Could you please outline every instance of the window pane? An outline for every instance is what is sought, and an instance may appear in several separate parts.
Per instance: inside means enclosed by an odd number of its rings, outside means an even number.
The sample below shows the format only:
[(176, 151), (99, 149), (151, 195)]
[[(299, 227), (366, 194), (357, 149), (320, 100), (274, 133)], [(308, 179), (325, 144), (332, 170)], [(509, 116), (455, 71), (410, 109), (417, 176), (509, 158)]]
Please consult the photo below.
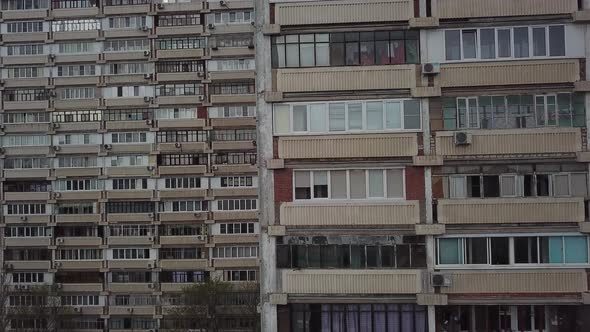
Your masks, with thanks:
[(311, 199), (310, 176), (310, 172), (304, 171), (302, 172), (294, 172), (295, 182), (295, 199)]
[(516, 176), (501, 176), (501, 196), (506, 197), (511, 197), (516, 196)]
[(297, 105), (293, 106), (293, 131), (307, 131), (307, 106), (305, 105)]
[(509, 29), (499, 29), (497, 30), (498, 34), (498, 56), (501, 57), (511, 57), (511, 30)]
[(446, 60), (461, 60), (460, 39), (460, 30), (446, 30), (445, 33), (445, 40)]
[(318, 43), (320, 44), (316, 44), (316, 66), (329, 66), (330, 64), (330, 55), (329, 44), (327, 43)]
[(289, 115), (289, 105), (275, 105), (274, 110), (274, 119), (275, 133), (288, 133), (290, 130), (289, 122), (290, 124)]
[(287, 67), (298, 67), (299, 65), (299, 49), (298, 44), (287, 44), (286, 47)]
[(404, 129), (421, 129), (420, 106), (420, 102), (417, 100), (405, 100), (404, 103)]
[(491, 238), (491, 265), (505, 265), (509, 264), (509, 238)]
[(515, 263), (538, 263), (537, 237), (515, 237), (514, 239)]
[(399, 102), (385, 102), (386, 129), (401, 129), (401, 106)]
[(476, 58), (477, 53), (476, 50), (477, 33), (476, 30), (464, 30), (463, 32), (462, 30), (463, 44), (463, 58), (466, 59), (471, 59)]
[(363, 129), (363, 123), (362, 114), (363, 116), (362, 108), (362, 104), (358, 103), (359, 104), (355, 103), (354, 104), (350, 103), (352, 104), (348, 104), (348, 129), (351, 130), (359, 130)]
[(439, 239), (439, 264), (461, 264), (463, 263), (461, 243), (461, 239), (448, 239), (442, 238), (444, 239)]
[(330, 171), (331, 193), (331, 199), (347, 199), (347, 186), (346, 171)]
[(565, 37), (564, 26), (549, 26), (549, 41), (550, 47), (549, 56), (565, 56)]
[(533, 28), (533, 56), (545, 56), (546, 54), (546, 42), (545, 29), (546, 28), (543, 27), (539, 28)]
[(315, 171), (313, 172), (314, 180), (314, 198), (327, 198), (328, 196), (328, 188), (327, 175), (327, 171)]
[(381, 170), (369, 170), (369, 197), (384, 197), (383, 175), (383, 171)]
[(301, 60), (300, 58), (301, 63), (301, 67), (311, 66), (315, 66), (314, 44), (300, 44)]
[(312, 104), (309, 106), (310, 116), (310, 128), (312, 132), (324, 132), (326, 129), (326, 104)]
[(495, 29), (480, 29), (481, 57), (483, 59), (495, 59)]
[(361, 199), (366, 198), (366, 185), (365, 170), (352, 170), (348, 173), (350, 173), (350, 199)]
[(345, 131), (345, 104), (341, 103), (336, 103), (334, 104), (329, 104), (329, 127), (330, 131)]
[(372, 130), (378, 130), (383, 129), (383, 102), (367, 102), (367, 129)]
[(403, 169), (390, 169), (386, 171), (387, 181), (387, 197), (392, 198), (403, 198), (404, 194), (403, 177)]
[(487, 238), (468, 238), (466, 242), (467, 264), (487, 264)]
[(554, 191), (553, 189), (554, 196), (569, 196), (569, 178), (567, 174), (564, 174), (560, 175), (554, 175), (554, 187), (553, 185)]
[(528, 31), (529, 31), (528, 27), (522, 27), (513, 29), (514, 33), (514, 56), (517, 58), (529, 57), (529, 48)]
[(587, 194), (587, 179), (586, 174), (582, 173), (574, 173), (572, 174), (571, 175), (571, 196), (581, 197), (585, 197)]
[(588, 255), (587, 236), (568, 236), (564, 237), (565, 247), (565, 263), (588, 263)]

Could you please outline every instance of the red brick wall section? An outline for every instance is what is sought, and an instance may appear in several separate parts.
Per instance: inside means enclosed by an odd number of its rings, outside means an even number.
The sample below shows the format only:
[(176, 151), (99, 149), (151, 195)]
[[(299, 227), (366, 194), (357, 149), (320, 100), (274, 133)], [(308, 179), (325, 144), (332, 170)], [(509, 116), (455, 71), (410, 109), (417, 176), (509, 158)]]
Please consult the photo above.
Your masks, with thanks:
[(197, 117), (200, 119), (206, 119), (208, 117), (207, 114), (207, 107), (202, 106), (198, 106), (197, 109)]
[(406, 167), (405, 171), (406, 189), (406, 200), (425, 200), (424, 177), (424, 167)]
[(443, 182), (443, 178), (440, 176), (433, 176), (432, 179), (432, 184), (433, 198), (437, 199), (441, 199), (444, 198)]
[(293, 183), (292, 181), (293, 173), (292, 169), (284, 168), (286, 169), (275, 170), (274, 173), (275, 181), (274, 185), (275, 195), (275, 202), (293, 202)]

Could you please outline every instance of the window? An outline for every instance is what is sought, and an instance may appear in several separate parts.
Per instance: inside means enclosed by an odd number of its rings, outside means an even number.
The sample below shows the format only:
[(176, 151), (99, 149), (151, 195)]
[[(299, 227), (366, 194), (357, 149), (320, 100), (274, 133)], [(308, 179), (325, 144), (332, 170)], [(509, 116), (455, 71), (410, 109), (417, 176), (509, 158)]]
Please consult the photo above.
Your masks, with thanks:
[(97, 156), (58, 156), (58, 168), (80, 168), (97, 167)]
[(45, 281), (45, 277), (44, 279), (45, 274), (41, 272), (20, 272), (16, 273), (11, 273), (12, 279), (12, 283), (17, 284), (23, 284), (44, 283)]
[(156, 96), (182, 96), (203, 95), (204, 93), (203, 85), (195, 83), (187, 83), (185, 84), (179, 83), (177, 84), (165, 84), (156, 86)]
[(47, 205), (42, 203), (32, 203), (24, 204), (26, 203), (19, 204), (13, 203), (5, 204), (5, 210), (7, 215), (42, 215), (47, 214)]
[(410, 63), (419, 63), (419, 34), (414, 31), (376, 31), (374, 32), (356, 32), (288, 35), (273, 37), (272, 42), (272, 66), (280, 68), (287, 67), (339, 66), (399, 64)]
[(103, 190), (103, 180), (95, 179), (69, 179), (65, 180), (61, 179), (56, 181), (55, 181), (53, 186), (54, 190), (59, 191), (84, 191)]
[(153, 65), (149, 63), (141, 62), (143, 63), (111, 63), (104, 67), (106, 70), (105, 75), (119, 75), (140, 74), (144, 74), (149, 73), (153, 71)]
[(104, 52), (120, 52), (143, 51), (149, 51), (150, 47), (150, 39), (111, 39), (104, 42)]
[(156, 73), (172, 73), (195, 72), (203, 72), (205, 67), (204, 61), (196, 61), (184, 60), (182, 61), (164, 61), (160, 62), (160, 61), (156, 63)]
[(289, 304), (289, 312), (292, 318), (290, 332), (305, 332), (322, 331), (327, 332), (350, 331), (372, 331), (376, 332), (393, 331), (401, 331), (424, 332), (428, 331), (426, 309), (427, 307), (414, 304), (384, 304)]
[(162, 248), (159, 250), (160, 254), (160, 259), (201, 259), (205, 258), (204, 251), (200, 248)]
[(226, 176), (220, 178), (220, 185), (222, 188), (231, 187), (252, 187), (253, 185), (253, 176)]
[(7, 135), (2, 138), (2, 146), (6, 147), (29, 146), (46, 146), (50, 145), (50, 137), (45, 135)]
[(61, 296), (61, 305), (70, 306), (99, 306), (99, 295), (69, 295), (67, 296)]
[(25, 113), (17, 112), (7, 112), (3, 114), (3, 122), (6, 124), (10, 124), (33, 123), (50, 123), (50, 113), (46, 112), (23, 112)]
[(152, 258), (150, 254), (150, 249), (138, 248), (118, 248), (116, 249), (112, 249), (112, 260), (127, 260), (144, 259), (148, 259)]
[(160, 212), (190, 212), (207, 211), (207, 201), (189, 200), (183, 200), (181, 201), (174, 201), (160, 202)]
[(118, 133), (112, 133), (111, 136), (111, 141), (113, 144), (124, 143), (146, 143), (147, 141), (147, 133), (143, 132), (122, 132)]
[(209, 85), (209, 93), (213, 95), (226, 94), (255, 94), (255, 85), (254, 81), (249, 81), (247, 82), (242, 82), (220, 83), (214, 83)]
[(211, 140), (214, 141), (256, 141), (257, 138), (255, 129), (232, 129), (222, 130), (213, 130), (211, 133)]
[(173, 109), (155, 109), (155, 118), (158, 119), (194, 119), (198, 117), (196, 109), (182, 108), (177, 108)]
[(443, 117), (445, 129), (470, 128), (530, 128), (555, 126), (566, 127), (579, 127), (585, 125), (585, 107), (582, 94), (558, 93), (533, 96), (533, 95), (485, 96), (473, 97), (443, 98)]
[(242, 211), (253, 210), (257, 210), (257, 205), (258, 199), (223, 199), (221, 200), (217, 200), (217, 211), (236, 211), (240, 210)]
[(102, 249), (61, 249), (56, 251), (56, 260), (102, 260)]
[(28, 67), (14, 67), (8, 68), (6, 69), (7, 73), (7, 78), (16, 78), (14, 79), (23, 78), (30, 78), (45, 77), (43, 67), (30, 67), (26, 66)]
[(69, 100), (90, 99), (95, 99), (95, 93), (96, 89), (89, 87), (82, 87), (80, 88), (64, 88), (59, 90), (59, 98), (62, 100)]
[(208, 63), (208, 71), (232, 71), (251, 70), (255, 70), (255, 59), (224, 59), (222, 60), (210, 60)]
[(44, 261), (51, 260), (51, 252), (46, 249), (5, 249), (5, 254), (4, 259), (7, 261), (13, 260), (16, 261), (34, 261), (39, 260)]
[(154, 202), (144, 201), (138, 201), (136, 202), (108, 202), (106, 205), (107, 209), (107, 213), (153, 213), (155, 208)]
[(2, 100), (8, 102), (17, 102), (40, 101), (44, 101), (49, 100), (49, 91), (45, 89), (22, 89), (14, 90), (8, 89), (3, 92), (2, 96)]
[(146, 26), (146, 16), (114, 16), (108, 18), (108, 29), (138, 29)]
[(159, 154), (158, 157), (158, 166), (174, 166), (197, 165), (208, 165), (208, 156), (205, 154)]
[[(149, 166), (149, 156), (145, 155), (141, 155), (123, 156), (117, 155), (119, 156), (114, 156), (106, 157), (105, 164), (111, 167), (122, 167), (143, 166)], [(110, 165), (108, 162), (110, 157)]]
[(93, 42), (77, 41), (73, 42), (66, 42), (58, 43), (58, 54), (76, 54), (91, 53), (95, 53), (97, 48), (97, 44)]
[(216, 247), (212, 248), (213, 258), (217, 259), (224, 258), (253, 258), (258, 257), (258, 246), (229, 246), (227, 247)]
[(52, 232), (51, 228), (42, 226), (13, 226), (11, 227), (6, 227), (4, 233), (6, 237), (22, 237), (26, 238), (37, 237), (52, 237)]
[(127, 237), (139, 237), (154, 236), (155, 232), (154, 226), (150, 225), (115, 225), (115, 226), (109, 226), (110, 236)]
[(207, 277), (207, 273), (204, 271), (161, 271), (160, 276), (161, 282), (181, 283), (198, 282), (204, 282)]
[(55, 136), (58, 145), (82, 145), (95, 144), (99, 144), (101, 140), (99, 136), (94, 134), (64, 134)]
[(195, 177), (179, 177), (175, 178), (164, 178), (164, 189), (192, 189), (201, 188), (201, 178)]
[(101, 111), (96, 110), (90, 111), (57, 111), (51, 113), (52, 122), (59, 123), (85, 122), (92, 122), (101, 121), (102, 117)]
[(241, 223), (223, 223), (219, 224), (219, 234), (227, 235), (230, 234), (255, 234), (255, 223), (251, 222), (243, 222)]
[[(445, 198), (476, 198), (481, 197), (485, 198), (492, 197), (540, 197), (544, 196), (565, 197), (585, 197), (587, 194), (586, 173), (572, 173), (563, 173), (547, 174), (537, 173), (528, 175), (524, 174), (481, 175), (450, 175), (445, 177), (443, 183), (444, 194)], [(532, 185), (536, 182), (536, 186)]]
[(148, 178), (128, 178), (124, 179), (119, 178), (115, 179), (112, 179), (112, 190), (142, 190), (148, 189)]
[(213, 154), (213, 164), (218, 165), (229, 164), (227, 165), (236, 164), (247, 164), (256, 165), (257, 160), (257, 156), (256, 152), (230, 152), (226, 153), (217, 153)]
[(223, 281), (231, 282), (240, 281), (257, 281), (257, 271), (255, 270), (224, 270), (223, 273)]
[(304, 199), (354, 199), (391, 198), (400, 199), (404, 197), (404, 173), (403, 169), (361, 169), (357, 170), (331, 170), (293, 171), (294, 181), (294, 194), (295, 200)]
[[(149, 0), (107, 0), (105, 5), (112, 6), (118, 6), (137, 5), (144, 5), (149, 4), (152, 2)], [(148, 329), (150, 328), (145, 328)]]
[(577, 235), (553, 236), (539, 236), (520, 235), (509, 237), (476, 237), (454, 238), (438, 238), (437, 243), (437, 264), (444, 265), (477, 265), (510, 266), (525, 264), (588, 264), (588, 241), (587, 236)]
[(210, 47), (216, 49), (216, 48), (239, 47), (247, 47), (252, 48), (254, 47), (253, 36), (250, 34), (238, 34), (234, 35), (230, 34), (221, 34), (219, 35), (215, 35), (210, 38)]
[(25, 33), (40, 32), (44, 32), (43, 23), (42, 21), (24, 21), (22, 22), (16, 22), (6, 23), (6, 33)]
[(190, 49), (201, 49), (206, 47), (206, 39), (198, 37), (175, 37), (177, 38), (159, 39), (157, 41), (158, 49), (163, 50)]
[(102, 228), (98, 228), (98, 226), (62, 226), (57, 228), (56, 227), (56, 232), (55, 236), (58, 237), (102, 237)]
[(96, 19), (71, 19), (73, 20), (54, 21), (51, 23), (52, 31), (55, 32), (64, 32), (81, 31), (100, 30), (101, 28), (100, 20)]
[(161, 226), (159, 235), (164, 236), (188, 236), (207, 235), (207, 229), (201, 225), (191, 225), (185, 224), (173, 225), (168, 224)]
[(555, 56), (565, 56), (565, 28), (562, 24), (552, 26), (543, 26), (499, 28), (464, 29), (445, 30), (445, 52), (446, 60), (450, 61), (482, 59), (525, 58)]
[(69, 204), (63, 203), (56, 206), (57, 214), (69, 215), (88, 214), (95, 214), (98, 212), (97, 208), (96, 203), (73, 203)]
[(4, 169), (44, 169), (49, 168), (49, 159), (42, 157), (20, 157), (18, 158), (6, 158), (4, 161)]
[(254, 12), (251, 10), (247, 10), (245, 11), (227, 11), (212, 13), (207, 15), (207, 22), (210, 24), (218, 25), (239, 24), (243, 24), (253, 22), (254, 16)]
[(420, 103), (416, 100), (380, 100), (376, 101), (360, 101), (325, 103), (293, 104), (274, 105), (274, 130), (276, 134), (300, 134), (307, 133), (311, 134), (332, 132), (336, 133), (366, 131), (386, 131), (419, 130), (421, 125)]
[(209, 118), (223, 118), (244, 117), (256, 117), (256, 106), (248, 106), (242, 105), (244, 106), (226, 106), (212, 107), (208, 107), (208, 112)]
[(103, 117), (105, 121), (143, 121), (153, 119), (153, 110), (147, 109), (109, 109), (103, 111)]
[(97, 6), (97, 2), (92, 0), (52, 0), (52, 8), (55, 9), (64, 9), (85, 8), (91, 8)]
[(6, 46), (6, 56), (19, 56), (36, 55), (40, 55), (45, 54), (43, 44), (21, 44), (19, 45), (10, 45)]
[(161, 131), (156, 134), (157, 143), (184, 142), (208, 142), (208, 131), (198, 130), (183, 130), (181, 131)]
[(69, 65), (65, 66), (57, 66), (57, 77), (65, 77), (86, 76), (95, 76), (96, 74), (95, 65)]
[(15, 10), (28, 10), (41, 9), (45, 9), (49, 8), (49, 2), (46, 0), (6, 0), (1, 2), (1, 6), (0, 9), (8, 11)]
[(157, 16), (157, 22), (158, 26), (162, 27), (181, 26), (186, 26), (199, 25), (201, 24), (200, 19), (200, 14), (177, 14), (175, 15), (161, 15)]
[(126, 271), (111, 271), (112, 277), (112, 282), (117, 283), (148, 283), (152, 282), (152, 272)]

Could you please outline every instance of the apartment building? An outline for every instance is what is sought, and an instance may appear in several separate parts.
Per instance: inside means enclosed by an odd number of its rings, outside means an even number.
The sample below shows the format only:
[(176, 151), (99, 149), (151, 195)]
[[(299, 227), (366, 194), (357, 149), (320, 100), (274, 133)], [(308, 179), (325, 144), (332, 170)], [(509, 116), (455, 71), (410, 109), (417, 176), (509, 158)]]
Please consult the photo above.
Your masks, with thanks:
[[(0, 0), (0, 107), (1, 115), (0, 144), (3, 269), (14, 289), (25, 289), (39, 285), (54, 285), (61, 290), (62, 305), (72, 306), (77, 314), (59, 331), (151, 331), (190, 328), (167, 318), (167, 309), (177, 303), (182, 287), (214, 277), (237, 284), (258, 281), (258, 217), (254, 78), (253, 1), (60, 0)], [(223, 328), (233, 331), (251, 327), (253, 318), (227, 316)], [(35, 327), (25, 322), (12, 321), (12, 328)]]
[(260, 151), (261, 185), (274, 188), (272, 195), (261, 197), (261, 286), (263, 290), (263, 323), (266, 331), (393, 331), (416, 332), (512, 331), (590, 331), (588, 219), (588, 109), (590, 86), (587, 78), (589, 2), (572, 0), (381, 0), (293, 1), (271, 0), (256, 7), (260, 34), (256, 36), (258, 63), (268, 65), (258, 69), (261, 98), (259, 102), (259, 146), (272, 147), (272, 152)]

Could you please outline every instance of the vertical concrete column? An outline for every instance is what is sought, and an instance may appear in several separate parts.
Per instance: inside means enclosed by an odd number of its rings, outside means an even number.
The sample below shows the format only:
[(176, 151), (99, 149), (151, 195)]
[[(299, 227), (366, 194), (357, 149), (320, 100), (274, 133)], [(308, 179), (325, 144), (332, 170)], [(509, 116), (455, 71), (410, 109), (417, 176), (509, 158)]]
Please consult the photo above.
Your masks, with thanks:
[(270, 22), (270, 6), (268, 0), (255, 0), (254, 4), (255, 14), (255, 33), (254, 37), (256, 53), (255, 52), (256, 74), (257, 128), (257, 148), (259, 171), (259, 184), (258, 195), (259, 199), (260, 247), (260, 274), (261, 316), (261, 332), (277, 332), (277, 307), (270, 302), (270, 295), (276, 293), (277, 283), (277, 274), (275, 262), (276, 258), (276, 238), (268, 234), (268, 226), (275, 224), (274, 183), (274, 176), (273, 171), (268, 169), (267, 162), (273, 158), (272, 113), (272, 106), (266, 103), (265, 92), (272, 90), (270, 37), (263, 34), (263, 27)]

